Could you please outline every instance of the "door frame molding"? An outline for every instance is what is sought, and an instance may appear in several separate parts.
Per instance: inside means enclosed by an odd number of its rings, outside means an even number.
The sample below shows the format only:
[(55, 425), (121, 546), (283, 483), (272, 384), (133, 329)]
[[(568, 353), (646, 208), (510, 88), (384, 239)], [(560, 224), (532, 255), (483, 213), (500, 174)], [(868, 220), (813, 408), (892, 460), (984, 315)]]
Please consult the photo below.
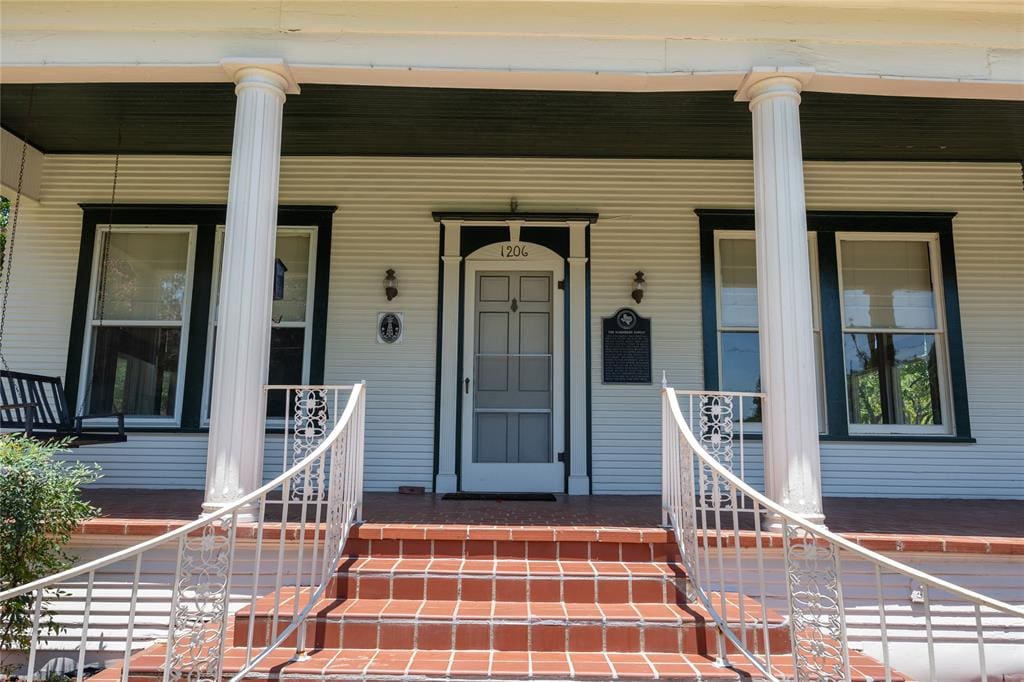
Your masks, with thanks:
[[(565, 259), (544, 246), (531, 243), (530, 249), (544, 250), (540, 257), (533, 257), (528, 261), (494, 259), (494, 250), (504, 245), (522, 243), (509, 241), (488, 245), (478, 249), (465, 258), (463, 291), (462, 375), (459, 384), (467, 377), (473, 377), (473, 364), (476, 347), (476, 279), (479, 272), (494, 272), (551, 273), (551, 300), (552, 408), (551, 415), (553, 466), (541, 465), (535, 468), (550, 468), (555, 475), (557, 471), (556, 487), (545, 489), (531, 486), (519, 476), (512, 476), (508, 482), (510, 490), (480, 489), (473, 492), (563, 492), (565, 463), (557, 454), (566, 452), (565, 425), (565, 339), (566, 335), (565, 292), (558, 288), (558, 282), (564, 277)], [(461, 389), (461, 443), (460, 448), (461, 484), (468, 483), (468, 466), (479, 466), (482, 470), (486, 464), (472, 464), (474, 437), (473, 400), (475, 388), (468, 393)], [(524, 469), (516, 472), (525, 474)]]
[[(589, 227), (598, 221), (596, 213), (558, 213), (436, 212), (432, 215), (440, 227), (438, 340), (435, 450), (435, 493), (455, 492), (460, 489), (462, 430), (460, 426), (462, 406), (460, 380), (463, 375), (463, 355), (461, 351), (464, 319), (463, 284), (465, 277), (465, 256), (480, 246), (513, 240), (522, 231), (523, 241), (549, 247), (567, 262), (566, 288), (568, 377), (565, 386), (567, 416), (565, 492), (575, 495), (590, 495), (590, 439), (589, 266), (588, 259)], [(558, 247), (553, 248), (537, 236), (543, 233), (555, 236)]]

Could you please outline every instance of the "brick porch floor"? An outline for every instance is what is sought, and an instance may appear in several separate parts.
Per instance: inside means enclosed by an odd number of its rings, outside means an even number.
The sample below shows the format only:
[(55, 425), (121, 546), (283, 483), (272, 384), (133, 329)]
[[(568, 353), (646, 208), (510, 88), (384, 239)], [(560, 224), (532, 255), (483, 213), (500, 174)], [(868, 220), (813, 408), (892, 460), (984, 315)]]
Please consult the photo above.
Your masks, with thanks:
[[(1020, 501), (863, 498), (825, 498), (824, 507), (828, 528), (879, 551), (922, 551), (1024, 554), (1024, 530)], [(444, 500), (434, 495), (404, 495), (378, 492), (365, 494), (364, 518), (367, 526), (401, 525), (526, 526), (612, 528), (649, 528), (661, 525), (659, 496), (622, 496), (558, 497), (555, 502), (512, 502)], [(202, 490), (141, 490), (95, 489), (87, 491), (85, 497), (102, 510), (101, 518), (89, 522), (83, 530), (85, 534), (154, 535), (197, 517), (203, 497)]]

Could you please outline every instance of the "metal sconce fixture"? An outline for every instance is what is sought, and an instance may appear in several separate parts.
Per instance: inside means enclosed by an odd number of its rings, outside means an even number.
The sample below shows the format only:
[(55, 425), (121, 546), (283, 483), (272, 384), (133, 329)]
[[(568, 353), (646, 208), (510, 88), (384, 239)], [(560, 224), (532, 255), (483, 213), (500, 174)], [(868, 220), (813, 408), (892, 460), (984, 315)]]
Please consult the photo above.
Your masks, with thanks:
[(386, 275), (383, 281), (385, 293), (388, 301), (393, 300), (398, 295), (397, 280), (394, 269), (389, 268), (386, 272)]
[(647, 285), (642, 271), (636, 271), (633, 282), (632, 297), (638, 305), (642, 302)]

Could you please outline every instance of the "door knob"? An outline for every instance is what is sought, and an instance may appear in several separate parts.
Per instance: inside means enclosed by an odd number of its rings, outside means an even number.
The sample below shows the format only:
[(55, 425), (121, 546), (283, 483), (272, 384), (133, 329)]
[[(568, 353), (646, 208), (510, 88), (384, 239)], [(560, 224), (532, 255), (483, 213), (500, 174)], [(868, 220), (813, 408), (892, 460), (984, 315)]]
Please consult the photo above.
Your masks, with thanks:
[(469, 395), (470, 380), (467, 376), (464, 380), (465, 390), (466, 395)]

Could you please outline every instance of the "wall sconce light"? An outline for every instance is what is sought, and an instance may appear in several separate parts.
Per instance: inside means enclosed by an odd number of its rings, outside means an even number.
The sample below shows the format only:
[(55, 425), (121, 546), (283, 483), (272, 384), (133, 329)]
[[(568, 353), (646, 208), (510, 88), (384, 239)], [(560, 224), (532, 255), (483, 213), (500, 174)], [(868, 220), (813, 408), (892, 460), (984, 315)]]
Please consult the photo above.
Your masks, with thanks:
[(633, 282), (632, 297), (638, 305), (642, 302), (647, 285), (642, 271), (636, 271)]
[(388, 301), (393, 300), (398, 295), (397, 282), (394, 269), (389, 268), (386, 272), (386, 275), (383, 281), (385, 293)]

